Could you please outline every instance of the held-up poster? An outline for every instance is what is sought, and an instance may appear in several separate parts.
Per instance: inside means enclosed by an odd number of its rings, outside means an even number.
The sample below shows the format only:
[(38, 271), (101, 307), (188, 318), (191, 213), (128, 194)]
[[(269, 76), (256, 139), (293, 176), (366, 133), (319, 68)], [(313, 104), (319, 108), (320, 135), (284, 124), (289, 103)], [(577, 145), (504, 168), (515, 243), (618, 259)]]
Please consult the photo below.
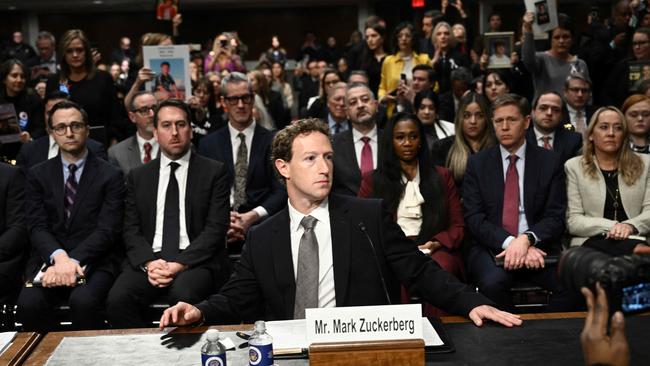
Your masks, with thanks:
[(535, 15), (533, 23), (533, 31), (536, 39), (545, 38), (544, 32), (545, 33), (557, 27), (558, 26), (557, 7), (556, 0), (524, 0), (526, 10), (534, 13)]
[(153, 72), (155, 76), (153, 80), (147, 83), (146, 88), (154, 93), (158, 101), (172, 98), (186, 100), (192, 95), (191, 86), (191, 81), (189, 71), (189, 45), (171, 45), (169, 46), (143, 46), (143, 55), (144, 67), (150, 68)]

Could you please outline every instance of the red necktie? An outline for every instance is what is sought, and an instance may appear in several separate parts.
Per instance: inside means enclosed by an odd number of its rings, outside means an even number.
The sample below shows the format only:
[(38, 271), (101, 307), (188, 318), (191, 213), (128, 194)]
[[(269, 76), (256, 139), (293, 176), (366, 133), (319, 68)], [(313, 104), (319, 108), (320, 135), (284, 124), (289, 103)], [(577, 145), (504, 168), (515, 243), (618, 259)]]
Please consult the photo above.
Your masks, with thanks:
[(361, 154), (361, 159), (360, 168), (362, 177), (365, 173), (374, 171), (373, 164), (373, 158), (371, 145), (369, 144), (370, 138), (366, 136), (360, 137), (364, 144)]
[(151, 154), (152, 146), (149, 142), (145, 142), (143, 146), (145, 153), (144, 160), (143, 158), (143, 163), (146, 164), (150, 162), (151, 160)]
[(518, 158), (516, 155), (510, 155), (508, 158), (510, 161), (507, 171), (506, 176), (504, 192), (503, 211), (502, 216), (502, 226), (507, 232), (514, 236), (518, 236), (519, 206), (519, 182), (518, 173), (516, 167), (516, 162)]
[(544, 136), (542, 137), (543, 143), (543, 148), (550, 150), (552, 150), (553, 149), (550, 143), (551, 137), (549, 136)]

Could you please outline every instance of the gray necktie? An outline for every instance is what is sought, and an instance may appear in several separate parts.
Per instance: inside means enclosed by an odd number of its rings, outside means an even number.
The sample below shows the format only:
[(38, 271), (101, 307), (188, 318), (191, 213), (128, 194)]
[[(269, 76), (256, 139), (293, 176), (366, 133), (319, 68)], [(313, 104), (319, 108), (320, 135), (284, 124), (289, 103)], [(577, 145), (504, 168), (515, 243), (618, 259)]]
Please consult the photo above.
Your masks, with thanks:
[(237, 210), (240, 206), (246, 202), (246, 183), (248, 167), (248, 163), (247, 158), (248, 152), (244, 134), (240, 132), (237, 136), (241, 141), (240, 145), (237, 152), (237, 156), (235, 166), (234, 195), (233, 209)]
[(318, 308), (319, 262), (318, 243), (313, 228), (318, 220), (311, 216), (305, 216), (301, 221), (300, 225), (305, 229), (300, 241), (298, 257), (298, 265), (296, 284), (296, 291), (294, 311), (294, 319), (305, 319), (305, 308)]

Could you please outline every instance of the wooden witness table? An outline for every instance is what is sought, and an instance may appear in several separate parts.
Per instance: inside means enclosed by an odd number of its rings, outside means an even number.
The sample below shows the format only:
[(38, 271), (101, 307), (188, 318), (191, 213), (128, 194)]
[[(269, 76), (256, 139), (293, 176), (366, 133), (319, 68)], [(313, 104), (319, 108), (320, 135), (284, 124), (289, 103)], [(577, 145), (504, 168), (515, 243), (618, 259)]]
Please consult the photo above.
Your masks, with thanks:
[(12, 366), (21, 365), (36, 346), (42, 337), (40, 334), (32, 332), (19, 332), (16, 336), (11, 345), (0, 356), (0, 365)]
[[(510, 330), (494, 324), (485, 324), (482, 330), (470, 324), (467, 318), (455, 316), (443, 317), (442, 320), (456, 348), (456, 353), (432, 355), (427, 355), (427, 363), (445, 361), (449, 364), (460, 364), (469, 365), (478, 364), (474, 355), (468, 358), (467, 354), (476, 351), (486, 355), (491, 354), (497, 358), (488, 363), (492, 365), (511, 364), (512, 358), (501, 358), (493, 347), (501, 348), (500, 340), (492, 340), (501, 336), (520, 337), (521, 345), (509, 345), (511, 351), (515, 352), (515, 361), (517, 352), (526, 353), (530, 350), (530, 342), (549, 341), (557, 341), (562, 343), (561, 339), (547, 339), (555, 337), (555, 331), (572, 342), (570, 349), (563, 351), (574, 354), (581, 359), (581, 352), (579, 344), (579, 333), (584, 323), (585, 312), (572, 312), (570, 313), (556, 313), (522, 314), (521, 316), (525, 321), (523, 326), (518, 329)], [(122, 334), (160, 334), (158, 328), (147, 328), (145, 329), (109, 330), (58, 332), (49, 333), (43, 337), (37, 347), (31, 351), (29, 358), (22, 364), (30, 366), (45, 364), (64, 337), (77, 337)], [(236, 325), (234, 326), (215, 326), (222, 331), (252, 330), (252, 325)], [(179, 328), (173, 332), (201, 333), (208, 329), (208, 325), (194, 328)], [(639, 316), (626, 319), (626, 327), (629, 339), (634, 328), (631, 323)], [(528, 363), (532, 365), (545, 363), (542, 358), (535, 358), (536, 362)], [(571, 323), (571, 330), (564, 329), (562, 321)], [(650, 322), (650, 317), (642, 316), (643, 324)], [(650, 331), (636, 329), (636, 333), (650, 334)], [(560, 362), (567, 365), (576, 364), (576, 360), (565, 360), (571, 362)], [(644, 353), (635, 355), (646, 360)], [(631, 341), (632, 355), (634, 360), (634, 349)], [(495, 345), (491, 346), (487, 344), (490, 339)], [(478, 344), (480, 349), (472, 350)], [(521, 339), (522, 336), (531, 340)], [(543, 322), (534, 322), (541, 319)], [(636, 339), (640, 334), (635, 334)], [(0, 361), (4, 361), (4, 356)]]

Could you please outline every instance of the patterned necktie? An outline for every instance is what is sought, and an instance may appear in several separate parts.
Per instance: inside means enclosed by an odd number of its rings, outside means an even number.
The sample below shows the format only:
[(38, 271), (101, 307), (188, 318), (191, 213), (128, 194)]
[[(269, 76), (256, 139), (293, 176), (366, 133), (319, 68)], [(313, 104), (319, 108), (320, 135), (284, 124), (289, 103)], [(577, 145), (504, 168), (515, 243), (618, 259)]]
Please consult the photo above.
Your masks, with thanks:
[(174, 261), (178, 253), (180, 238), (180, 218), (179, 195), (179, 186), (175, 174), (176, 169), (181, 165), (175, 162), (169, 162), (170, 174), (165, 199), (164, 210), (161, 258), (167, 261)]
[(246, 185), (248, 166), (248, 151), (244, 134), (240, 132), (237, 136), (241, 141), (237, 152), (237, 156), (235, 166), (234, 196), (233, 209), (236, 211), (240, 206), (246, 202)]
[(577, 111), (576, 114), (576, 132), (583, 134), (586, 129), (586, 125), (584, 116), (582, 112), (583, 111)]
[(305, 309), (318, 307), (319, 264), (319, 258), (318, 243), (313, 229), (318, 220), (311, 216), (305, 216), (301, 221), (300, 225), (305, 229), (300, 241), (298, 257), (295, 300), (294, 309), (294, 319), (305, 319)]
[(504, 194), (502, 218), (502, 226), (507, 232), (516, 237), (518, 234), (519, 212), (519, 179), (516, 167), (516, 162), (518, 158), (516, 155), (511, 155), (507, 158), (510, 160), (506, 175)]
[(543, 142), (543, 148), (550, 150), (554, 149), (553, 148), (551, 144), (550, 145), (551, 137), (549, 136), (544, 136), (541, 138)]
[(144, 156), (143, 163), (146, 164), (150, 162), (151, 160), (151, 156), (152, 146), (149, 142), (145, 142), (143, 146), (145, 154)]
[(68, 168), (69, 174), (68, 178), (65, 184), (65, 191), (64, 210), (66, 218), (66, 221), (70, 219), (71, 214), (74, 203), (77, 190), (77, 183), (75, 174), (77, 170), (77, 166), (74, 164), (69, 164)]

